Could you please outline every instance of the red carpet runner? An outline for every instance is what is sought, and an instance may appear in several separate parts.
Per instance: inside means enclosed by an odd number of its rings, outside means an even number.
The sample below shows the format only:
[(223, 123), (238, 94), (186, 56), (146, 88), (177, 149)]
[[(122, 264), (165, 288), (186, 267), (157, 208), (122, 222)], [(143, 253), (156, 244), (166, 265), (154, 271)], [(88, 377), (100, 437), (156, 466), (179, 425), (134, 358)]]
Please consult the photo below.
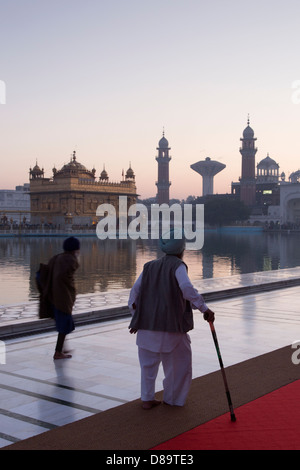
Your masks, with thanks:
[(231, 422), (229, 413), (212, 420), (159, 445), (153, 449), (158, 450), (300, 450), (300, 379), (277, 390), (240, 407), (235, 410), (237, 422)]

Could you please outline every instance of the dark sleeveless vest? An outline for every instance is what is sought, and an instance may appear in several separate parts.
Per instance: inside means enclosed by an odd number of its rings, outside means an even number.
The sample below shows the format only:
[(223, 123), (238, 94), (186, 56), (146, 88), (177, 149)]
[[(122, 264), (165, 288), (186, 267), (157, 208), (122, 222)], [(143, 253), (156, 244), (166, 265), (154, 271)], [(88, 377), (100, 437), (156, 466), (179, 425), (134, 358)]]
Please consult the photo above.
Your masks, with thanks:
[(193, 314), (190, 302), (184, 299), (175, 276), (175, 271), (182, 263), (187, 267), (184, 262), (177, 257), (172, 255), (166, 255), (158, 260), (150, 261), (144, 265), (141, 288), (134, 315), (130, 324), (129, 328), (157, 331), (185, 333), (193, 328)]

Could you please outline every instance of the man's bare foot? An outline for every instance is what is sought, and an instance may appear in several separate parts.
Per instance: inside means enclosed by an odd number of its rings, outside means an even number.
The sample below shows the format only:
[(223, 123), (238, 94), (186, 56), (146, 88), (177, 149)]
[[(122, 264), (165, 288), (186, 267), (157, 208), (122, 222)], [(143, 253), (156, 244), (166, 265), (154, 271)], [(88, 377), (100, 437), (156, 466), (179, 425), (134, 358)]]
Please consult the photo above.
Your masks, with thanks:
[(73, 357), (71, 356), (73, 355), (62, 353), (64, 352), (58, 352), (56, 351), (53, 357), (54, 360), (59, 359), (65, 359)]
[(153, 400), (151, 401), (143, 401), (142, 404), (142, 408), (146, 410), (150, 409), (160, 404), (161, 402), (157, 400)]

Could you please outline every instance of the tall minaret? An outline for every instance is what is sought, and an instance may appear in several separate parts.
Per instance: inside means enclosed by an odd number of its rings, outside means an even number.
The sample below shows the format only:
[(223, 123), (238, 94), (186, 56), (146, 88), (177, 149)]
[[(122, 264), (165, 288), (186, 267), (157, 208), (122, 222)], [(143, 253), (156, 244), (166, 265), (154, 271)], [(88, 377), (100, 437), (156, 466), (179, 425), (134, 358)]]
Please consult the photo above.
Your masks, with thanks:
[(165, 137), (163, 131), (163, 137), (159, 140), (158, 155), (156, 159), (158, 163), (158, 180), (156, 183), (157, 187), (157, 191), (156, 202), (160, 204), (164, 203), (169, 204), (169, 188), (171, 184), (169, 180), (169, 161), (172, 159), (169, 155), (169, 150), (170, 150), (168, 141)]
[(255, 157), (257, 150), (255, 147), (255, 141), (257, 140), (254, 136), (254, 132), (249, 124), (249, 115), (248, 117), (247, 126), (243, 132), (243, 138), (239, 139), (242, 141), (242, 147), (240, 148), (240, 152), (242, 156), (242, 168), (240, 182), (240, 200), (244, 202), (248, 206), (254, 206), (256, 199), (256, 191), (255, 168)]

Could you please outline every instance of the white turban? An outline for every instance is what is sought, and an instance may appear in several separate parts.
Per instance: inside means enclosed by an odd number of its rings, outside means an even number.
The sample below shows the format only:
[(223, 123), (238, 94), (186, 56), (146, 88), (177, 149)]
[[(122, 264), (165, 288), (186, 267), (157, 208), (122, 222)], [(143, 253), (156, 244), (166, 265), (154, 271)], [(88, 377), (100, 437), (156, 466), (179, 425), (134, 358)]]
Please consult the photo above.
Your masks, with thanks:
[(181, 229), (177, 229), (175, 228), (162, 235), (160, 239), (160, 247), (163, 252), (170, 255), (178, 255), (182, 253), (184, 251), (185, 247), (185, 238), (182, 230)]

